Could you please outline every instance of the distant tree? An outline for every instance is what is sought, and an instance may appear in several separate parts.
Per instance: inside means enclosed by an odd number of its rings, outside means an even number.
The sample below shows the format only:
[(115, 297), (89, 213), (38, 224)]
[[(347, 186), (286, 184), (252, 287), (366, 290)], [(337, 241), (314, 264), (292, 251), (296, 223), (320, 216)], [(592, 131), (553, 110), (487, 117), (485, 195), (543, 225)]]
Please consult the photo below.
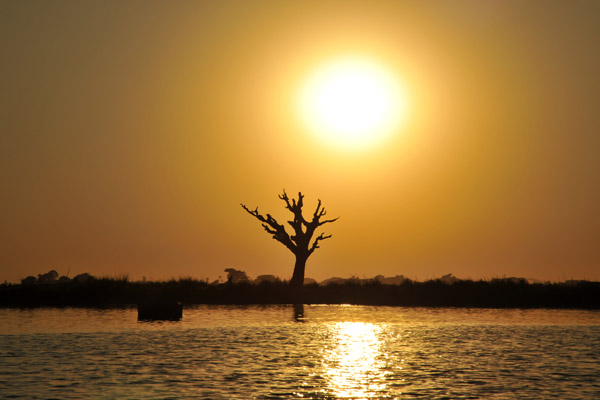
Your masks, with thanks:
[(227, 283), (233, 283), (235, 284), (245, 282), (249, 282), (249, 279), (244, 271), (233, 269), (235, 268), (228, 268), (224, 270), (228, 274)]
[(50, 270), (50, 271), (44, 274), (38, 274), (37, 283), (55, 283), (59, 275), (57, 271), (55, 270)]
[(280, 282), (280, 279), (277, 277), (273, 275), (269, 274), (265, 274), (265, 275), (258, 275), (254, 281), (255, 284), (260, 284), (264, 282), (272, 283), (279, 282)]
[(321, 220), (326, 214), (326, 210), (322, 207), (321, 200), (318, 200), (318, 205), (312, 216), (312, 220), (306, 220), (302, 214), (303, 200), (304, 196), (299, 191), (297, 199), (290, 199), (284, 190), (282, 195), (278, 197), (285, 202), (285, 206), (293, 215), (293, 220), (286, 222), (291, 226), (294, 231), (292, 235), (287, 233), (284, 226), (276, 221), (270, 214), (263, 215), (258, 212), (258, 208), (251, 210), (243, 204), (241, 205), (248, 213), (256, 218), (262, 223), (262, 227), (276, 240), (284, 245), (294, 254), (296, 259), (293, 274), (291, 281), (291, 285), (295, 287), (303, 287), (306, 263), (309, 257), (319, 246), (319, 242), (332, 236), (321, 233), (311, 242), (317, 228), (327, 223), (332, 223), (338, 219)]
[(78, 283), (83, 283), (94, 280), (96, 278), (88, 273), (81, 273), (83, 274), (76, 275), (72, 280)]
[(24, 285), (31, 285), (35, 283), (36, 283), (37, 279), (35, 276), (28, 276), (28, 277), (21, 280), (21, 284)]

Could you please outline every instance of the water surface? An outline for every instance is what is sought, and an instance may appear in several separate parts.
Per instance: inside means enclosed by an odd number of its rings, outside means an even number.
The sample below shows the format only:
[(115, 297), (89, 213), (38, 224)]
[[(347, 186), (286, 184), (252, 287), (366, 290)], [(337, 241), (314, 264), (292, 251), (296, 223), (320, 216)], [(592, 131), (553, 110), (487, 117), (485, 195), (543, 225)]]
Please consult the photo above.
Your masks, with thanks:
[(504, 310), (337, 306), (304, 306), (303, 312), (290, 306), (246, 307), (202, 306), (184, 309), (184, 320), (177, 322), (138, 322), (136, 309), (95, 310), (74, 308), (21, 310), (0, 308), (0, 392), (4, 398), (136, 398), (213, 398), (217, 399), (280, 398), (327, 399), (402, 398), (532, 398), (591, 399), (600, 397), (600, 312), (575, 310)]

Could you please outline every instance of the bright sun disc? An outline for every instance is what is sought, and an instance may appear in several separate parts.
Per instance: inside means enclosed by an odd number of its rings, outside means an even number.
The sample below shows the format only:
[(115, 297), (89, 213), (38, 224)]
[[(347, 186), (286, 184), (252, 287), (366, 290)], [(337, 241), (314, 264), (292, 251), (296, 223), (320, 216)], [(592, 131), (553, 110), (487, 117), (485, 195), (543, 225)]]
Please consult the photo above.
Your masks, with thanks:
[(360, 148), (369, 147), (381, 141), (397, 130), (406, 113), (406, 101), (404, 92), (395, 76), (389, 71), (377, 63), (356, 59), (346, 59), (330, 63), (318, 70), (308, 80), (304, 86), (300, 96), (300, 112), (302, 120), (317, 137), (337, 147), (352, 148)]

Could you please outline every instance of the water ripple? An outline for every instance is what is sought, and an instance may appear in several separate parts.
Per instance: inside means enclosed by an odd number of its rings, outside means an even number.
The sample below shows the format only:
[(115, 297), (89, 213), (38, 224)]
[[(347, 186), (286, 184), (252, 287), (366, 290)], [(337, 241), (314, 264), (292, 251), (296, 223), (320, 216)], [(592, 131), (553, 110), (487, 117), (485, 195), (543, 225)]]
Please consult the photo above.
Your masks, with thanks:
[(536, 310), (438, 310), (379, 307), (306, 306), (304, 323), (294, 322), (292, 307), (200, 307), (185, 310), (181, 323), (137, 323), (134, 310), (0, 310), (0, 392), (4, 398), (42, 399), (117, 398), (153, 399), (178, 398), (244, 399), (364, 399), (425, 398), (430, 399), (525, 398), (600, 399), (600, 312)]

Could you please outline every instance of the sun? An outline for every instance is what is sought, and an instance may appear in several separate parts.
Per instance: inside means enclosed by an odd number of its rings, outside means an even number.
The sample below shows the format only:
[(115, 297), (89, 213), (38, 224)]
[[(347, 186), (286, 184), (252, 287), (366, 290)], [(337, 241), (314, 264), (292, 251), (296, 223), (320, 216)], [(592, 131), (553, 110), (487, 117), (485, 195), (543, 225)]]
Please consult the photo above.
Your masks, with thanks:
[(382, 64), (370, 60), (358, 58), (345, 58), (330, 62), (317, 69), (302, 86), (299, 98), (300, 118), (303, 124), (318, 139), (339, 148), (360, 149), (371, 147), (382, 142), (400, 128), (407, 112), (406, 94), (397, 76)]

